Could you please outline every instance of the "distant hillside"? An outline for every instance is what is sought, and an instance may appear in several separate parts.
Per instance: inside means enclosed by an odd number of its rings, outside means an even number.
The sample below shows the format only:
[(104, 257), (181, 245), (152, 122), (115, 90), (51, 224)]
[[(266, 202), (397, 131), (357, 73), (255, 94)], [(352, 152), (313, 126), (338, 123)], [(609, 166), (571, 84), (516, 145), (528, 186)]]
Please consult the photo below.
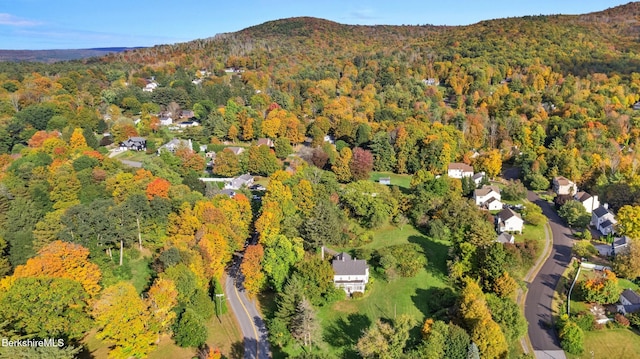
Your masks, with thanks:
[(140, 47), (135, 48), (121, 47), (109, 47), (108, 48), (74, 49), (35, 50), (0, 50), (0, 61), (19, 62), (23, 61), (30, 62), (40, 62), (51, 63), (61, 61), (73, 60), (94, 57), (100, 57), (112, 53), (121, 52), (134, 49), (140, 49)]
[(530, 16), (490, 20), (467, 26), (400, 26), (380, 25), (372, 26), (348, 25), (310, 17), (291, 18), (271, 21), (235, 32), (173, 45), (164, 45), (123, 53), (110, 54), (104, 61), (149, 65), (171, 62), (181, 66), (193, 66), (202, 68), (241, 67), (249, 69), (285, 69), (289, 71), (310, 66), (315, 67), (332, 64), (338, 59), (378, 59), (389, 56), (399, 57), (408, 66), (417, 63), (430, 63), (465, 58), (500, 66), (507, 64), (516, 68), (523, 68), (539, 61), (562, 73), (582, 74), (596, 72), (611, 72), (627, 73), (640, 71), (637, 55), (640, 51), (640, 3), (635, 2), (601, 11), (582, 15), (564, 15)]

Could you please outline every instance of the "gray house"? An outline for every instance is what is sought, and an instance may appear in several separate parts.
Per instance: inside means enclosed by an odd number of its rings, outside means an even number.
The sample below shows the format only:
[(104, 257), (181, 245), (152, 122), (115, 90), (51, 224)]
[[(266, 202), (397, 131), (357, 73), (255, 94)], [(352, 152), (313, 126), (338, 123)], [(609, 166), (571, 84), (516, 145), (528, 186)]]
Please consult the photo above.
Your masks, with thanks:
[(620, 304), (617, 305), (617, 311), (623, 314), (632, 313), (636, 312), (640, 310), (640, 295), (634, 291), (630, 289), (625, 289), (620, 296), (619, 300)]
[(337, 254), (332, 262), (332, 266), (335, 274), (333, 280), (334, 284), (337, 288), (341, 288), (348, 294), (356, 292), (364, 293), (366, 284), (368, 283), (369, 275), (369, 267), (366, 262), (366, 260), (358, 260), (354, 258), (352, 259), (350, 255), (344, 252)]
[(225, 189), (230, 189), (237, 190), (243, 187), (244, 186), (248, 187), (252, 185), (254, 181), (254, 177), (249, 174), (245, 174), (238, 177), (233, 178), (232, 180), (225, 185)]
[(131, 150), (142, 151), (146, 150), (146, 138), (142, 137), (129, 137), (128, 139), (120, 143), (120, 149), (123, 150)]

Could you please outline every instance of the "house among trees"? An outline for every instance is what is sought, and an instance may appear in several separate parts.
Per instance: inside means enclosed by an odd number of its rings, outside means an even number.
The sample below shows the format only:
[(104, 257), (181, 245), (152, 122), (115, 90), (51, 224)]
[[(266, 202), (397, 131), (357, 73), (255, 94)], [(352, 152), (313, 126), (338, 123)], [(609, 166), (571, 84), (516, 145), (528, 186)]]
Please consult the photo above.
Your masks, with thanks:
[(184, 121), (176, 124), (177, 127), (182, 129), (190, 127), (194, 127), (199, 126), (199, 123), (195, 121)]
[(366, 284), (368, 283), (369, 277), (369, 267), (366, 262), (366, 260), (358, 260), (351, 257), (348, 253), (343, 252), (336, 255), (332, 262), (332, 266), (334, 271), (334, 284), (337, 288), (341, 288), (349, 295), (355, 292), (364, 293)]
[(163, 116), (159, 118), (160, 124), (162, 126), (169, 126), (173, 124), (173, 120), (171, 116), (169, 115), (165, 116)]
[(245, 148), (243, 147), (229, 147), (225, 148), (228, 149), (232, 151), (235, 155), (239, 155), (245, 151)]
[(597, 195), (593, 196), (586, 192), (582, 191), (575, 193), (574, 199), (579, 202), (584, 206), (587, 213), (592, 213), (593, 211), (594, 210), (600, 206), (600, 203)]
[(242, 175), (234, 178), (229, 182), (225, 184), (225, 189), (230, 189), (237, 190), (243, 187), (244, 186), (248, 187), (252, 185), (254, 181), (254, 177), (249, 174), (244, 174)]
[(566, 178), (562, 176), (558, 176), (553, 178), (553, 191), (558, 195), (573, 195), (577, 193), (577, 187), (575, 183)]
[(640, 310), (640, 295), (634, 291), (630, 289), (625, 289), (621, 294), (619, 300), (620, 304), (617, 305), (617, 309), (621, 314), (625, 315), (629, 313), (633, 313)]
[(449, 163), (448, 168), (447, 175), (451, 178), (461, 179), (465, 177), (471, 177), (475, 174), (472, 166), (462, 163)]
[(591, 225), (595, 227), (601, 234), (605, 236), (614, 232), (614, 226), (617, 222), (612, 212), (608, 210), (608, 206), (609, 205), (605, 204), (595, 209), (592, 213)]
[(142, 137), (129, 137), (128, 139), (120, 143), (120, 150), (124, 151), (125, 150), (131, 150), (142, 151), (146, 150), (146, 138)]
[(522, 233), (524, 222), (520, 215), (514, 211), (510, 208), (504, 208), (496, 217), (496, 225), (499, 233), (508, 232), (517, 232)]
[(624, 236), (620, 237), (616, 237), (612, 243), (612, 249), (611, 254), (614, 256), (618, 255), (626, 251), (629, 245), (630, 245), (631, 239), (627, 236)]
[(256, 144), (258, 146), (264, 145), (269, 147), (272, 148), (274, 147), (274, 141), (269, 138), (259, 138)]
[[(473, 195), (476, 205), (480, 206), (484, 206), (489, 200), (493, 199), (499, 202), (501, 201), (501, 196), (499, 187), (493, 186), (486, 186), (486, 185), (481, 188), (475, 190)], [(500, 202), (500, 208), (502, 208), (502, 204)]]
[(515, 242), (515, 238), (512, 234), (505, 232), (501, 233), (497, 236), (496, 242), (505, 244), (508, 243), (512, 244)]
[(173, 139), (167, 143), (159, 147), (157, 151), (158, 155), (160, 155), (162, 151), (167, 151), (171, 153), (175, 153), (176, 150), (180, 148), (186, 148), (192, 150), (193, 148), (192, 142), (191, 139), (186, 140), (174, 138), (175, 139)]
[(389, 177), (382, 177), (380, 178), (379, 179), (379, 183), (385, 185), (391, 185), (391, 178)]
[(485, 172), (478, 172), (480, 173), (475, 173), (472, 177), (473, 182), (475, 183), (476, 187), (480, 186), (480, 185), (484, 180), (486, 175)]
[(190, 119), (196, 116), (193, 110), (182, 110), (180, 116), (180, 118), (185, 119)]

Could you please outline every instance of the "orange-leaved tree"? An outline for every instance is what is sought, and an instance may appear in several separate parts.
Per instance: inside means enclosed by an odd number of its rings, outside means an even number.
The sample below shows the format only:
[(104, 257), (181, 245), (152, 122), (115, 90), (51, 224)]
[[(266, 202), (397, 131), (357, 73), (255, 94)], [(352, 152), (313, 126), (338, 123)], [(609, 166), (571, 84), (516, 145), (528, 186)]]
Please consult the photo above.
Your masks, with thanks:
[(31, 277), (43, 277), (66, 278), (79, 282), (90, 296), (94, 296), (98, 294), (100, 290), (99, 282), (102, 276), (100, 269), (97, 265), (89, 261), (89, 250), (78, 244), (59, 241), (55, 241), (42, 248), (34, 258), (29, 259), (25, 265), (17, 266), (12, 277), (7, 277), (2, 280), (0, 287), (6, 288), (10, 286), (13, 281), (18, 278)]
[(245, 278), (244, 285), (245, 289), (252, 295), (257, 295), (263, 287), (265, 283), (265, 277), (263, 272), (261, 263), (264, 256), (264, 250), (261, 244), (247, 246), (240, 268)]

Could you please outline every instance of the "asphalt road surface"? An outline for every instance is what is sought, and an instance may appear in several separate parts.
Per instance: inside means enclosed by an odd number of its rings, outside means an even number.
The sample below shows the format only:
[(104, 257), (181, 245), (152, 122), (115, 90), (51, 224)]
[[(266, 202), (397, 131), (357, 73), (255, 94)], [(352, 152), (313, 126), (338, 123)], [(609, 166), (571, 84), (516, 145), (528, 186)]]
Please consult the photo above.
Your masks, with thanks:
[(247, 294), (242, 285), (242, 277), (238, 269), (238, 265), (234, 264), (228, 272), (225, 281), (225, 291), (228, 302), (239, 323), (244, 339), (244, 359), (266, 359), (271, 357), (270, 347), (268, 341), (266, 325), (254, 302), (249, 299)]
[(550, 255), (534, 279), (529, 285), (525, 303), (525, 316), (528, 322), (528, 333), (536, 358), (565, 358), (564, 353), (561, 349), (557, 333), (552, 323), (552, 302), (556, 287), (559, 279), (567, 268), (571, 259), (572, 238), (570, 230), (549, 203), (540, 199), (534, 192), (529, 192), (528, 199), (542, 208), (543, 213), (548, 219), (552, 234), (553, 243)]

